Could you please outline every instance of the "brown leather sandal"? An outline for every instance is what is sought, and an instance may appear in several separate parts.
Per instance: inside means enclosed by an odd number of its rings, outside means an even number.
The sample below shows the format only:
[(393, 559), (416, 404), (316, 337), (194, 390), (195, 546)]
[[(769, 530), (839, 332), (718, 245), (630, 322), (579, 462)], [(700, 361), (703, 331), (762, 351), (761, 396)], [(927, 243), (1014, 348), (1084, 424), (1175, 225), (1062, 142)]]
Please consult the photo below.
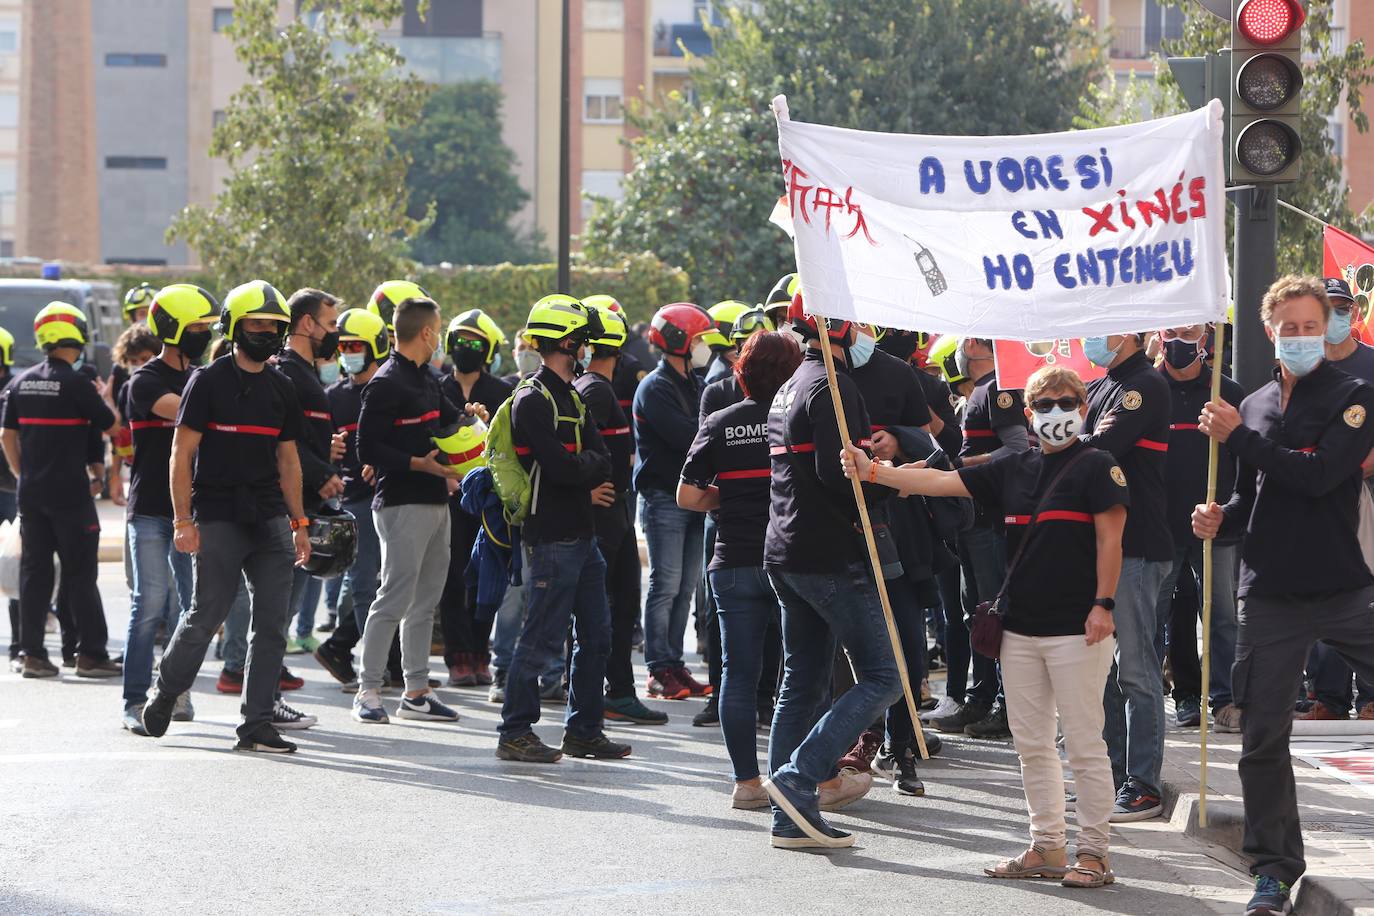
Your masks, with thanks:
[[(1078, 852), (1076, 856), (1076, 864), (1068, 869), (1061, 882), (1063, 887), (1088, 889), (1099, 888), (1114, 883), (1115, 877), (1108, 864), (1106, 856), (1087, 852)], [(1075, 875), (1085, 876), (1085, 880), (1074, 880)]]
[[(994, 867), (984, 869), (985, 875), (995, 878), (1002, 879), (1061, 878), (1068, 873), (1067, 856), (1065, 849), (1047, 850), (1038, 846), (1033, 846), (1014, 858), (1005, 860)], [(1029, 863), (1025, 860), (1032, 854), (1039, 857), (1039, 862)]]

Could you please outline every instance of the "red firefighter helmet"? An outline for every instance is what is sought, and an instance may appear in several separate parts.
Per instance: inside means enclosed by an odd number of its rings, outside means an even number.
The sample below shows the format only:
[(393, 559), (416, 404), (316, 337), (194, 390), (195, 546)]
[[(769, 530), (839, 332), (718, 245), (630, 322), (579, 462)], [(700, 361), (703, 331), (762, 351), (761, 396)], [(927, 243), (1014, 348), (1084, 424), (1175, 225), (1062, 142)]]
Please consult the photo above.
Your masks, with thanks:
[(694, 338), (715, 328), (714, 322), (707, 311), (692, 303), (681, 302), (663, 306), (654, 315), (651, 321), (649, 341), (653, 346), (668, 354), (678, 356), (689, 356)]
[[(816, 319), (805, 312), (802, 292), (798, 291), (793, 296), (787, 315), (794, 329), (800, 333), (805, 340), (818, 339), (820, 335)], [(853, 323), (847, 320), (840, 321), (831, 319), (828, 323), (830, 340), (834, 343), (845, 345)]]

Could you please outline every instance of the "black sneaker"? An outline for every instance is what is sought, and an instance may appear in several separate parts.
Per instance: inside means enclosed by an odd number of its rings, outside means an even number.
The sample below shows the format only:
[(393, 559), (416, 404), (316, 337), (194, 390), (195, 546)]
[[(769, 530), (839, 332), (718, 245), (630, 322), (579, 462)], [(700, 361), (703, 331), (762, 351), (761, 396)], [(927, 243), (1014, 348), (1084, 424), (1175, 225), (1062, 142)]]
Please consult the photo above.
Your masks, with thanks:
[(1292, 912), (1290, 893), (1290, 885), (1268, 876), (1258, 874), (1255, 878), (1256, 889), (1245, 910), (1245, 916), (1269, 916), (1269, 914), (1287, 914)]
[(1176, 709), (1175, 716), (1177, 726), (1181, 728), (1199, 727), (1201, 719), (1200, 701), (1196, 699), (1184, 699), (1176, 702)]
[(1132, 780), (1128, 780), (1119, 791), (1109, 818), (1111, 823), (1133, 822), (1157, 817), (1162, 814), (1162, 802), (1158, 792), (1143, 788)]
[(175, 707), (176, 697), (164, 695), (159, 690), (155, 690), (154, 695), (144, 704), (142, 712), (142, 720), (144, 729), (147, 735), (156, 738), (162, 737), (166, 732), (170, 723)]
[(971, 703), (960, 704), (959, 709), (950, 716), (932, 718), (929, 724), (940, 732), (962, 734), (967, 726), (979, 722), (987, 717), (989, 710), (985, 707)]
[(923, 782), (917, 774), (915, 753), (908, 747), (904, 752), (895, 757), (896, 772), (893, 776), (893, 787), (898, 794), (917, 797), (924, 796), (925, 791)]
[(997, 704), (986, 717), (979, 721), (965, 726), (964, 733), (968, 736), (981, 739), (1005, 739), (1011, 737), (1005, 707)]
[(294, 743), (283, 739), (276, 729), (269, 725), (262, 725), (249, 735), (240, 737), (234, 746), (234, 750), (238, 751), (283, 754), (288, 754), (296, 752), (298, 746)]
[(499, 740), (495, 755), (500, 759), (514, 761), (537, 763), (556, 763), (563, 757), (563, 751), (545, 745), (534, 733), (530, 732), (514, 738)]
[(770, 777), (763, 781), (763, 786), (771, 801), (791, 822), (783, 827), (773, 827), (771, 844), (776, 848), (839, 848), (852, 846), (855, 840), (853, 835), (833, 827), (821, 815), (816, 796), (803, 794), (781, 780)]
[(563, 754), (573, 757), (595, 759), (620, 759), (630, 756), (632, 749), (630, 745), (613, 742), (602, 733), (591, 739), (585, 739), (565, 734), (562, 745)]
[(356, 672), (350, 653), (337, 651), (326, 641), (319, 646), (313, 654), (317, 662), (333, 677), (341, 683), (347, 683), (357, 678)]
[(708, 697), (705, 707), (693, 717), (692, 725), (698, 727), (704, 727), (718, 725), (720, 721), (717, 697), (713, 694)]

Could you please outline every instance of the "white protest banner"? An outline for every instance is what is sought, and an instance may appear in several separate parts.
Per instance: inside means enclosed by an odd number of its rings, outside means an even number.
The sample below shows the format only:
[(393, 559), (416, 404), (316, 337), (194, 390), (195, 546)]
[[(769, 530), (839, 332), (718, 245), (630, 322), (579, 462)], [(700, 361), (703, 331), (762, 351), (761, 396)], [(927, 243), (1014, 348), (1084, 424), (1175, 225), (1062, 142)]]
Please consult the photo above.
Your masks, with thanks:
[(1219, 102), (1183, 115), (1104, 129), (1022, 136), (954, 137), (875, 133), (790, 121), (784, 96), (774, 99), (787, 203), (808, 312), (911, 330), (1024, 341), (1104, 335), (1202, 323), (1223, 318), (1229, 299), (1229, 274), (1226, 257), (1222, 106)]

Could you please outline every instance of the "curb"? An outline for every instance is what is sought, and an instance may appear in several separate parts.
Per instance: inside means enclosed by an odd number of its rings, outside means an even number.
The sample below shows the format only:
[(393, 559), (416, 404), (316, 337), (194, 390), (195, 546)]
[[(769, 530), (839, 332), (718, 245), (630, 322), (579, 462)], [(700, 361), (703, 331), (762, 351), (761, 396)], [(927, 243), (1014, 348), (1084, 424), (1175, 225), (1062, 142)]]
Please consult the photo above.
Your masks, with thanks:
[[(1244, 820), (1242, 803), (1233, 799), (1208, 796), (1208, 825), (1204, 828), (1199, 825), (1197, 817), (1199, 798), (1194, 784), (1187, 784), (1186, 789), (1164, 777), (1161, 792), (1165, 813), (1171, 824), (1185, 835), (1223, 847), (1243, 857)], [(1358, 879), (1318, 875), (1308, 872), (1299, 882), (1293, 897), (1294, 909), (1304, 916), (1374, 916), (1374, 894)]]

